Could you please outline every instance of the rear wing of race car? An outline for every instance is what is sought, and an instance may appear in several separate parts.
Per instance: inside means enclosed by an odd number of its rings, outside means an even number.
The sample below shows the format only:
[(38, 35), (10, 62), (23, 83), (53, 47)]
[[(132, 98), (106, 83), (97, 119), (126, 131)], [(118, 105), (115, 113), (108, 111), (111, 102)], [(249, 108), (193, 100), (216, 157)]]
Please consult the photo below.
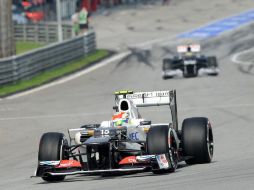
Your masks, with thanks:
[(201, 51), (201, 46), (198, 44), (192, 44), (190, 45), (181, 45), (177, 46), (177, 52), (180, 53), (186, 53), (188, 50), (188, 46), (190, 48), (191, 52), (196, 52), (196, 53)]
[(176, 94), (176, 90), (172, 90), (170, 91), (162, 91), (142, 92), (135, 92), (135, 93), (132, 91), (120, 91), (115, 93), (116, 102), (117, 101), (119, 101), (121, 99), (128, 99), (132, 101), (136, 106), (137, 107), (141, 107), (158, 106), (167, 105), (170, 107), (171, 111), (173, 125), (176, 131), (177, 129), (178, 131), (178, 126), (177, 109)]

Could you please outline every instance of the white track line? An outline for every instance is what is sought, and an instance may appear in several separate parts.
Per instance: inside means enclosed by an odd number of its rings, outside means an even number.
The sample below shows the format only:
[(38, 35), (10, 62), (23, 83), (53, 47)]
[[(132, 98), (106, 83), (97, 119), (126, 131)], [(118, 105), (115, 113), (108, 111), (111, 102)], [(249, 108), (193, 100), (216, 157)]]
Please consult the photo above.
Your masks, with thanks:
[[(129, 54), (131, 53), (128, 51), (116, 55), (101, 62), (93, 66), (89, 67), (86, 69), (71, 75), (55, 81), (30, 90), (13, 95), (7, 97), (4, 99), (13, 99), (17, 98), (30, 94), (40, 91), (53, 86), (64, 83), (77, 78), (81, 76), (91, 72), (97, 69), (105, 66), (110, 63), (118, 60), (123, 58)], [(4, 100), (2, 99), (0, 99), (0, 100)]]
[[(5, 98), (0, 98), (0, 101), (6, 99), (14, 99), (27, 95), (43, 90), (56, 85), (64, 83), (77, 78), (81, 76), (91, 72), (102, 67), (103, 67), (112, 62), (122, 59), (131, 53), (130, 51), (126, 51), (118, 54), (97, 64), (86, 69), (71, 75), (55, 81), (48, 84), (43, 85), (39, 87), (36, 87), (33, 89), (22, 92), (12, 95), (9, 96)], [(135, 45), (128, 46), (130, 47), (143, 48), (148, 47), (154, 44), (175, 38), (173, 37), (166, 37), (168, 38), (163, 38), (147, 41), (146, 42)]]
[[(105, 66), (111, 62), (116, 61), (123, 58), (131, 53), (130, 51), (126, 51), (126, 52), (121, 53), (114, 56), (97, 64), (96, 65), (84, 70), (77, 73), (56, 81), (48, 84), (42, 85), (41, 87), (37, 87), (33, 89), (23, 92), (13, 95), (6, 97), (5, 99), (13, 99), (17, 98), (30, 94), (37, 92), (56, 85), (64, 83), (77, 78), (81, 76), (91, 72), (97, 69)], [(155, 39), (154, 40), (146, 41), (146, 42), (134, 45), (130, 45), (129, 47), (146, 48), (150, 48), (150, 46), (157, 43), (161, 43), (166, 41), (171, 40), (175, 38), (180, 35), (175, 35), (177, 36), (173, 37), (171, 35), (171, 37)], [(221, 18), (214, 21), (207, 23), (204, 25), (197, 28), (201, 28), (205, 26), (210, 24), (215, 23), (223, 19), (224, 18), (221, 19)], [(225, 18), (229, 18), (232, 17), (237, 15), (233, 15)], [(233, 59), (233, 57), (235, 61), (237, 59), (233, 56), (232, 60), (234, 63)], [(252, 10), (254, 9), (249, 9), (251, 10), (245, 11), (247, 12)], [(187, 32), (184, 32), (180, 34), (181, 35), (182, 34)], [(0, 100), (0, 101), (3, 100), (1, 97)], [(194, 29), (190, 30), (191, 31)]]
[(231, 58), (231, 61), (237, 64), (245, 65), (249, 66), (248, 65), (254, 64), (251, 62), (246, 62), (245, 60), (245, 62), (238, 59), (239, 56), (250, 51), (254, 51), (254, 48), (250, 48), (252, 49), (248, 49), (244, 51), (234, 54)]
[[(22, 92), (12, 95), (9, 96), (5, 98), (0, 98), (0, 101), (6, 99), (14, 99), (27, 95), (43, 90), (56, 85), (64, 83), (77, 78), (81, 76), (91, 72), (102, 67), (103, 67), (112, 62), (122, 59), (127, 56), (131, 53), (130, 51), (126, 51), (118, 54), (97, 64), (86, 69), (71, 75), (55, 81), (48, 84), (43, 85), (39, 87), (36, 87), (33, 89)], [(142, 48), (146, 48), (154, 44), (175, 38), (176, 37), (166, 37), (168, 38), (163, 38), (147, 41), (146, 42), (135, 45), (128, 46), (131, 47)]]

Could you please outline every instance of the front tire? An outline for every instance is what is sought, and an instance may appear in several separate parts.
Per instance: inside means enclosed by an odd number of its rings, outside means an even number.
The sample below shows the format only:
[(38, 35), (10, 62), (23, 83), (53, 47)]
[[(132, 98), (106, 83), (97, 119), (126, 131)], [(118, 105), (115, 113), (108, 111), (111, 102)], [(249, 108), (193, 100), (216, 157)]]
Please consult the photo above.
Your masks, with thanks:
[[(214, 70), (218, 68), (218, 64), (217, 59), (215, 56), (212, 56), (207, 58), (208, 64), (208, 68), (214, 69)], [(210, 73), (207, 75), (213, 76), (217, 76), (219, 74), (216, 70), (215, 72)]]
[(154, 155), (165, 154), (169, 152), (168, 135), (169, 127), (165, 125), (162, 125), (158, 126), (152, 126), (149, 130), (147, 136), (147, 153), (150, 155)]
[(164, 73), (163, 72), (163, 77), (162, 77), (164, 80), (173, 78), (173, 74), (172, 76), (167, 74), (165, 74), (169, 71), (175, 70), (174, 69), (173, 65), (174, 61), (171, 59), (165, 58), (167, 59), (163, 59), (163, 62), (162, 69)]
[(173, 147), (173, 146), (169, 148), (169, 138), (173, 138), (173, 134), (169, 134), (169, 126), (165, 125), (160, 125), (162, 126), (152, 126), (149, 130), (147, 136), (147, 154), (150, 155), (158, 155), (165, 154), (168, 160), (169, 160), (169, 164), (171, 164), (171, 168), (167, 169), (162, 169), (156, 168), (151, 171), (155, 174), (160, 174), (165, 173), (174, 172), (177, 166), (176, 149), (176, 147)]
[(216, 67), (217, 69), (218, 65), (217, 58), (215, 56), (211, 56), (207, 58), (208, 62), (208, 66), (211, 67)]
[(182, 136), (183, 150), (184, 156), (189, 157), (191, 157), (185, 161), (187, 164), (210, 163), (212, 159), (213, 155), (213, 151), (214, 147), (213, 142), (213, 134), (212, 130), (211, 125), (208, 119), (204, 117), (195, 117), (193, 118), (188, 118), (183, 121), (182, 128)]
[[(66, 149), (68, 145), (68, 143), (64, 136), (64, 134), (60, 133), (52, 132), (48, 132), (50, 133), (45, 133), (41, 138), (39, 148), (38, 157), (38, 161), (59, 161), (64, 159), (68, 159), (68, 156), (66, 152)], [(47, 175), (49, 176), (43, 176), (42, 179), (46, 181), (51, 182), (63, 181), (65, 177), (64, 175), (62, 176), (53, 176)]]
[(173, 60), (171, 59), (165, 58), (167, 59), (163, 59), (163, 63), (162, 68), (163, 71), (172, 70), (173, 69), (173, 65), (171, 64), (173, 64)]

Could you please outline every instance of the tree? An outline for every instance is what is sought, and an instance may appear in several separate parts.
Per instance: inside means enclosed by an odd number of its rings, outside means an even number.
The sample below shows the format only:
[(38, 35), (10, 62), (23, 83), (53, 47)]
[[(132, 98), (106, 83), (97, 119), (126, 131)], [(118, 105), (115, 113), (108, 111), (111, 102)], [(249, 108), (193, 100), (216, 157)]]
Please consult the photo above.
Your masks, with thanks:
[(0, 0), (0, 58), (11, 56), (15, 54), (15, 44), (13, 28), (12, 15), (12, 0)]

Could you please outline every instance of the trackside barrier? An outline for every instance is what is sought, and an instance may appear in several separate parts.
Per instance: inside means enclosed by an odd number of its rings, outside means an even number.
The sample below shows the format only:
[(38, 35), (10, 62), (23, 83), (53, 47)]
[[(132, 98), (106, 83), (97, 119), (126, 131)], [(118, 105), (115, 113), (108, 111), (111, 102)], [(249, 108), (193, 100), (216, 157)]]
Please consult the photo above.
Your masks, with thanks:
[[(41, 22), (43, 23), (39, 23), (35, 24), (34, 23), (24, 24), (14, 24), (14, 37), (16, 41), (29, 41), (38, 42), (49, 43), (53, 43), (58, 41), (58, 33), (57, 24), (55, 23), (45, 23)], [(75, 36), (72, 27), (72, 25), (68, 24), (62, 24), (62, 29), (63, 39), (65, 40), (73, 38)]]
[(17, 56), (7, 57), (9, 58), (0, 59), (0, 85), (17, 82), (17, 81), (30, 78), (37, 74), (50, 70), (53, 68), (64, 65), (69, 62), (83, 57), (90, 53), (96, 49), (96, 37), (94, 31), (90, 31), (83, 36), (75, 37), (75, 38), (58, 43), (55, 43)]

